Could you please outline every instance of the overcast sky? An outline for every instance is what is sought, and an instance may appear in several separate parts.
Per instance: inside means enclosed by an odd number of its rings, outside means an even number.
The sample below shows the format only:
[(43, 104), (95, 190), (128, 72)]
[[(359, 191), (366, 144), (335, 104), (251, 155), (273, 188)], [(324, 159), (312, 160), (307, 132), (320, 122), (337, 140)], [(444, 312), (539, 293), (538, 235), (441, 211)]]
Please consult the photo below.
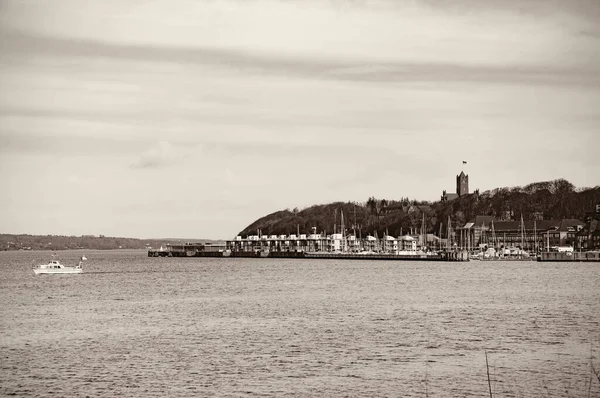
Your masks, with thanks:
[(600, 0), (446, 0), (320, 0), (34, 1), (0, 1), (0, 232), (9, 233), (204, 238), (230, 238), (257, 218), (277, 210), (338, 201), (365, 201), (370, 196), (391, 199), (405, 197), (437, 201), (443, 189), (455, 192), (455, 178), (466, 159), (471, 189), (484, 190), (564, 177), (579, 187), (600, 185)]

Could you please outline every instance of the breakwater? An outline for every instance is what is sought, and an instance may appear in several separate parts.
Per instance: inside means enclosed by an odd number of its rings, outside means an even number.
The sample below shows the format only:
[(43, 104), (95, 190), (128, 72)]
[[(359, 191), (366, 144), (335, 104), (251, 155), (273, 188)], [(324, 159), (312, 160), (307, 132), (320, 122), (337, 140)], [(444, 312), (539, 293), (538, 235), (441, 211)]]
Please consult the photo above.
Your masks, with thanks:
[(600, 262), (600, 252), (595, 251), (593, 252), (543, 252), (539, 255), (537, 260), (541, 262)]
[(434, 253), (430, 254), (423, 253), (405, 254), (383, 253), (363, 253), (341, 252), (315, 252), (293, 251), (268, 251), (264, 250), (248, 251), (208, 250), (200, 249), (196, 250), (192, 250), (188, 246), (188, 250), (148, 250), (148, 257), (212, 257), (221, 258), (226, 257), (249, 258), (269, 258), (324, 259), (361, 260), (384, 260), (407, 261), (444, 261), (448, 262), (465, 261), (469, 261), (468, 253), (463, 251)]

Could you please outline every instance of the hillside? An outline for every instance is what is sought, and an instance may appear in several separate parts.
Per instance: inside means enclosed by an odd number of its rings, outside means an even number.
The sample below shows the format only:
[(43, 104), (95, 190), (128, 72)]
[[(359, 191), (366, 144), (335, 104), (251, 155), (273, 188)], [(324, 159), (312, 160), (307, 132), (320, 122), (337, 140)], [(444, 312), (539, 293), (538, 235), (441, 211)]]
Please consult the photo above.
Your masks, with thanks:
[(278, 234), (311, 233), (314, 226), (317, 233), (323, 232), (330, 233), (334, 232), (334, 224), (339, 233), (343, 213), (345, 230), (349, 232), (354, 231), (363, 236), (376, 233), (380, 236), (387, 232), (392, 235), (396, 236), (414, 229), (420, 228), (424, 213), (428, 232), (437, 233), (440, 227), (445, 230), (449, 216), (454, 226), (463, 224), (477, 215), (488, 215), (504, 220), (518, 220), (522, 215), (525, 220), (575, 218), (584, 220), (586, 213), (593, 210), (595, 205), (600, 203), (600, 187), (575, 189), (574, 185), (563, 179), (533, 183), (523, 187), (499, 188), (481, 193), (477, 192), (446, 202), (439, 201), (433, 202), (411, 200), (407, 198), (391, 199), (379, 199), (371, 197), (365, 202), (338, 202), (313, 206), (300, 210), (296, 209), (278, 211), (257, 220), (242, 230), (239, 235), (245, 236), (255, 234), (260, 230), (262, 234)]
[(64, 236), (52, 235), (0, 234), (0, 250), (56, 250), (79, 249), (99, 250), (120, 249), (146, 249), (150, 247), (157, 248), (168, 243), (179, 243), (184, 241), (205, 242), (217, 242), (208, 240), (191, 240), (169, 239), (143, 239), (116, 237), (92, 236)]

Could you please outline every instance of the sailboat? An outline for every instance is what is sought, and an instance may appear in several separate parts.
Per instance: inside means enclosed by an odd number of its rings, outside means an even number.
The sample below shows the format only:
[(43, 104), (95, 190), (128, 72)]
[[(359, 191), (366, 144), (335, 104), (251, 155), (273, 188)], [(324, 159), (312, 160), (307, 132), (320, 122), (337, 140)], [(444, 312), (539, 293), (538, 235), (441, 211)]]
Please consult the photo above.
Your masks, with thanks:
[(521, 213), (521, 246), (520, 255), (521, 259), (529, 259), (530, 255), (526, 250), (525, 252), (525, 227), (523, 217)]

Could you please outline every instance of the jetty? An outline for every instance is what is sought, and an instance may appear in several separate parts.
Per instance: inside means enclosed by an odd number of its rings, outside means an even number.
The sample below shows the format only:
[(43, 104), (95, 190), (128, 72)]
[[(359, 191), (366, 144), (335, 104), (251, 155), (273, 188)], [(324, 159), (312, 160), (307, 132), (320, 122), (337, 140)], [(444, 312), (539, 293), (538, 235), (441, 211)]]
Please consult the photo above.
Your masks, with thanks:
[(568, 251), (570, 252), (543, 252), (538, 255), (537, 261), (542, 262), (600, 262), (600, 251), (596, 251), (580, 252)]
[(165, 249), (148, 249), (148, 257), (205, 257), (222, 258), (226, 257), (243, 258), (266, 258), (315, 259), (365, 260), (411, 261), (442, 261), (446, 262), (469, 261), (469, 257), (467, 251), (418, 252), (359, 252), (325, 251), (285, 250), (271, 250), (265, 247), (249, 246), (242, 249), (220, 244), (183, 243), (185, 244), (167, 245)]

